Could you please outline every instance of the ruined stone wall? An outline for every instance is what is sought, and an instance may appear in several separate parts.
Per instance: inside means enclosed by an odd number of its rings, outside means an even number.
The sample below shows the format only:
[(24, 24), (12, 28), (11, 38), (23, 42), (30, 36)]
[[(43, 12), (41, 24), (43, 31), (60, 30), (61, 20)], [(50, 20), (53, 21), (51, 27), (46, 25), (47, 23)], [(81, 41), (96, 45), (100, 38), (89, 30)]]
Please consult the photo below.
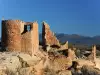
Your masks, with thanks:
[(43, 22), (42, 35), (42, 41), (43, 45), (55, 45), (60, 46), (59, 40), (54, 36), (54, 34), (50, 29), (49, 25), (47, 23)]
[(23, 25), (23, 22), (19, 20), (3, 20), (2, 23), (2, 44), (3, 48), (6, 48), (6, 50), (13, 51), (21, 51), (21, 37), (20, 33), (21, 33), (20, 29), (22, 27), (20, 27), (22, 23)]
[(32, 45), (31, 32), (27, 32), (23, 34), (22, 33), (21, 46), (21, 50), (22, 52), (31, 53)]
[(38, 32), (38, 26), (37, 22), (32, 23), (30, 24), (31, 28), (30, 31), (28, 31), (24, 33), (20, 36), (22, 36), (21, 46), (22, 44), (22, 51), (26, 52), (30, 54), (35, 51), (37, 51), (39, 47), (39, 43)]
[(33, 47), (33, 51), (38, 51), (39, 47), (39, 36), (38, 27), (38, 23), (36, 22), (33, 23), (33, 28), (32, 39)]

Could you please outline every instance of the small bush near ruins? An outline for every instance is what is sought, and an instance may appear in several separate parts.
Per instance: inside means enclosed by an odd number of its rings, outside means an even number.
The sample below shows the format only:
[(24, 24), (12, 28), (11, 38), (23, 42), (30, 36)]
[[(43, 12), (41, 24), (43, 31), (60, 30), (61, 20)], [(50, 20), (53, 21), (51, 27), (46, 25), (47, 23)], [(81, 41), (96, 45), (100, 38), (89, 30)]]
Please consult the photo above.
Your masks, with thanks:
[(99, 56), (100, 56), (100, 51), (97, 51), (96, 55)]
[(71, 44), (70, 42), (68, 45), (69, 48), (72, 48), (73, 46), (72, 42)]

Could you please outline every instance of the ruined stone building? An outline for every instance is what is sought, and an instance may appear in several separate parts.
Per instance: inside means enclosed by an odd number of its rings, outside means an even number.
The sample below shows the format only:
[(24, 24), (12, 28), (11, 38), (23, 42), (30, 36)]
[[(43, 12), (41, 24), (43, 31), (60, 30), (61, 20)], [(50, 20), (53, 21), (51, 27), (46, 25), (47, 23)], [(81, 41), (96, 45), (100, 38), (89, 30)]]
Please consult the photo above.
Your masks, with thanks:
[[(38, 50), (39, 48), (39, 36), (38, 27), (38, 23), (36, 22), (25, 22), (18, 20), (2, 20), (2, 39), (1, 43), (2, 45), (2, 49), (8, 51), (16, 51), (20, 52), (33, 53), (33, 52)], [(45, 22), (43, 22), (42, 29), (42, 45), (44, 49), (45, 49), (47, 45), (50, 45), (50, 47), (55, 47), (53, 48), (57, 47), (57, 50), (59, 47), (59, 50), (63, 50), (68, 49), (68, 42), (67, 42), (63, 45), (61, 45), (59, 41), (54, 34), (50, 29), (50, 26)]]
[(19, 51), (26, 52), (30, 53), (35, 50), (38, 50), (39, 43), (38, 30), (38, 23), (36, 22), (25, 22), (18, 20), (2, 20), (2, 48), (4, 48), (9, 51)]

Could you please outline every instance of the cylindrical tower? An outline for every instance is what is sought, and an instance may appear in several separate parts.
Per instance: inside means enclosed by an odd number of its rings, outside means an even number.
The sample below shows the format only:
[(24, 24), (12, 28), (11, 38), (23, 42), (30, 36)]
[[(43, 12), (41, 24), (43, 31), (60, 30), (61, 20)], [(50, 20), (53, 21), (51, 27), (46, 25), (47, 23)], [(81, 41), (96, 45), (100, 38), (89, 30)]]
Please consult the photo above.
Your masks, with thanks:
[(18, 20), (3, 20), (2, 23), (2, 48), (7, 50), (10, 51), (21, 51), (21, 29), (22, 21)]

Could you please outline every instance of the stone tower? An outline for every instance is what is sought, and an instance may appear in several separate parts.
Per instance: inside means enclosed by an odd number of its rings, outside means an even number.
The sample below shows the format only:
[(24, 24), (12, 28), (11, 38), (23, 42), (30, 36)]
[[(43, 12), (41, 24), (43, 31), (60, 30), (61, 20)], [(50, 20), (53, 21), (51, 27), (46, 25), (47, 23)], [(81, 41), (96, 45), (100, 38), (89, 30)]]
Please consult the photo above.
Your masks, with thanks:
[(38, 30), (38, 23), (36, 22), (25, 22), (18, 20), (2, 20), (2, 48), (7, 50), (10, 51), (18, 51), (30, 53), (35, 52), (33, 51), (38, 50), (39, 46), (39, 40), (38, 33), (39, 35)]
[(18, 20), (2, 20), (2, 39), (1, 37), (2, 41), (2, 44), (3, 48), (7, 49), (5, 50), (17, 51), (21, 51), (21, 42), (20, 44), (21, 40), (21, 34), (20, 36), (21, 32), (21, 28), (20, 30), (22, 23), (24, 25), (22, 21)]

